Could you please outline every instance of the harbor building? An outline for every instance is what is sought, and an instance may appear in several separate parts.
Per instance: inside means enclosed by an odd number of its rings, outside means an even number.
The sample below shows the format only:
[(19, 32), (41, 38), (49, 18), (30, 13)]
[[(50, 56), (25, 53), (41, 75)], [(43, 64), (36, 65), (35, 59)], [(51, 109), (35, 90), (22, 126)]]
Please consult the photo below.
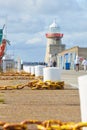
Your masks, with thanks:
[(83, 59), (86, 58), (87, 58), (87, 48), (79, 47), (80, 46), (75, 46), (69, 49), (67, 49), (63, 51), (60, 53), (58, 53), (57, 58), (57, 66), (62, 68), (63, 69), (68, 69), (66, 70), (73, 69), (75, 68), (75, 62), (76, 56), (78, 56), (80, 60), (80, 69), (83, 69), (82, 63), (81, 65)]
[(2, 68), (3, 72), (5, 72), (14, 71), (15, 67), (15, 63), (14, 58), (13, 58), (9, 55), (4, 55), (2, 59)]

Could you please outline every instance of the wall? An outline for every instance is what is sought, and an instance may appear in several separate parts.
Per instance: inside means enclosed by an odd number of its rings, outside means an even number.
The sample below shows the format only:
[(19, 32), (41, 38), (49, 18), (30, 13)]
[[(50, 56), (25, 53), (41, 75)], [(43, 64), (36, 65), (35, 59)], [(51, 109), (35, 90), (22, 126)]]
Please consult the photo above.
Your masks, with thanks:
[[(82, 58), (80, 57), (85, 58), (87, 58), (87, 48), (83, 48), (76, 46), (75, 47), (65, 50), (58, 54), (57, 59), (57, 63), (58, 67), (61, 67), (62, 69), (66, 69), (66, 64), (69, 64), (70, 62), (70, 69), (74, 69), (75, 65), (74, 67), (74, 62), (77, 55), (81, 58), (80, 59)], [(80, 69), (84, 69), (83, 68), (81, 64), (82, 61), (80, 60), (80, 65)]]

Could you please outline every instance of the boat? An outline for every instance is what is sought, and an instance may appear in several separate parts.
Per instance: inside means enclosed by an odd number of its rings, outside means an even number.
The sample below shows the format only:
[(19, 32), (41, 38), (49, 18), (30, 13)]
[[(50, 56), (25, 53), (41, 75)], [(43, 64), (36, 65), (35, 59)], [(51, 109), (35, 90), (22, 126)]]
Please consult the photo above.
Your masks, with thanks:
[(8, 41), (5, 37), (4, 39), (3, 31), (5, 26), (5, 24), (1, 30), (0, 28), (0, 64), (2, 60), (2, 59), (5, 54), (6, 48), (7, 43), (10, 44), (9, 39)]

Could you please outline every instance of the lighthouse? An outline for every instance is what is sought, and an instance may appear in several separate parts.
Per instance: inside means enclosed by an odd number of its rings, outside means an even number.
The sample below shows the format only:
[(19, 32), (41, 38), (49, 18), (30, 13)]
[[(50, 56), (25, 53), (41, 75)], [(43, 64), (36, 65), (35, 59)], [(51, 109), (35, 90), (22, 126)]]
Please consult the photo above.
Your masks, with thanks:
[(57, 24), (55, 20), (53, 22), (49, 27), (48, 33), (46, 33), (47, 43), (46, 51), (45, 58), (45, 62), (48, 64), (50, 61), (51, 59), (53, 61), (54, 59), (57, 63), (57, 57), (58, 53), (63, 52), (61, 51), (65, 50), (65, 44), (62, 44), (61, 40), (63, 37), (63, 33), (60, 33), (60, 28)]

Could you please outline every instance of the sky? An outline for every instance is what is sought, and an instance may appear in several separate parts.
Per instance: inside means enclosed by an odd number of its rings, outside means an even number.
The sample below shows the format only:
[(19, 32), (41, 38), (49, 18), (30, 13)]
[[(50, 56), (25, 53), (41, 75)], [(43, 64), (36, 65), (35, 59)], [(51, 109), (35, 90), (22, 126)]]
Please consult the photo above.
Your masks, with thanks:
[(5, 33), (7, 39), (9, 40), (11, 45), (7, 45), (6, 53), (12, 56), (16, 59), (21, 58), (22, 61), (33, 62), (43, 62), (45, 58), (45, 56), (47, 41), (45, 35), (48, 31), (49, 27), (53, 22), (55, 18), (57, 23), (60, 28), (60, 32), (64, 34), (63, 38), (62, 39), (62, 44), (66, 44), (66, 49), (70, 48), (74, 46), (87, 47), (87, 0), (38, 0), (5, 0), (7, 1), (0, 0), (0, 28), (2, 28), (4, 24), (6, 25), (4, 29), (4, 35)]

